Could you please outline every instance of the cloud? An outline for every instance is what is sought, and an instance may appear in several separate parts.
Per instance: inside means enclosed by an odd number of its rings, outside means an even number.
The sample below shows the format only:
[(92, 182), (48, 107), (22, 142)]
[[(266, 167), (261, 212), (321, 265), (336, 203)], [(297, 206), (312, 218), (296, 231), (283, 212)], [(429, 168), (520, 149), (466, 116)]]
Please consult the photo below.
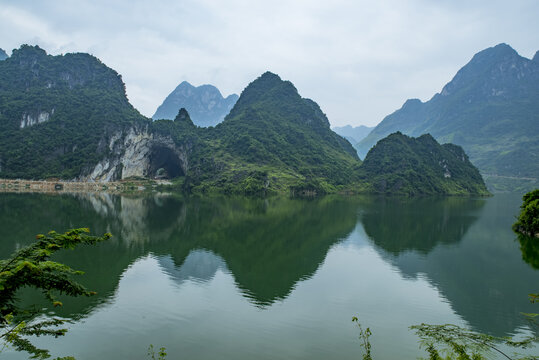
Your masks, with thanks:
[(60, 0), (47, 2), (4, 0), (0, 13), (0, 47), (16, 48), (22, 43), (37, 43), (53, 54), (75, 51), (90, 52), (123, 75), (130, 100), (144, 115), (151, 116), (159, 104), (181, 81), (186, 80), (196, 85), (207, 83), (215, 84), (225, 95), (240, 91), (264, 71), (270, 70), (293, 82), (303, 96), (311, 98), (319, 103), (334, 125), (353, 124), (374, 124), (401, 106), (407, 98), (417, 97), (426, 100), (439, 90), (479, 50), (506, 41), (527, 57), (533, 56), (539, 45), (539, 26), (533, 15), (539, 13), (539, 3), (535, 1), (504, 2), (411, 0), (359, 1), (338, 0), (256, 1), (230, 0), (226, 2), (209, 0), (158, 1), (77, 1)]

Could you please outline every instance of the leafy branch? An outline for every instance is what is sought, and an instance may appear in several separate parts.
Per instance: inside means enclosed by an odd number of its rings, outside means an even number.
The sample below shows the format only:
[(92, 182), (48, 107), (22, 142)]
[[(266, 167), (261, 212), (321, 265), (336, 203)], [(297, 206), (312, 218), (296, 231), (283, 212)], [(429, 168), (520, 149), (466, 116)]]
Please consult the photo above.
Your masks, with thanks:
[(67, 265), (51, 261), (50, 257), (60, 249), (74, 249), (77, 245), (84, 244), (92, 245), (110, 238), (111, 234), (107, 233), (100, 237), (88, 235), (90, 229), (82, 228), (70, 230), (62, 235), (52, 230), (46, 235), (40, 234), (36, 236), (37, 242), (16, 252), (8, 259), (0, 261), (0, 340), (4, 342), (4, 348), (9, 345), (13, 346), (17, 351), (25, 351), (31, 354), (31, 358), (44, 359), (50, 357), (49, 351), (35, 347), (26, 337), (31, 336), (52, 336), (57, 337), (65, 335), (67, 329), (58, 329), (66, 320), (55, 318), (41, 321), (35, 319), (38, 312), (20, 308), (15, 297), (18, 290), (26, 286), (41, 290), (46, 298), (55, 306), (62, 306), (61, 302), (56, 299), (55, 294), (65, 294), (71, 296), (92, 296), (96, 292), (89, 291), (82, 285), (72, 279), (72, 275), (80, 275), (84, 272), (74, 270)]

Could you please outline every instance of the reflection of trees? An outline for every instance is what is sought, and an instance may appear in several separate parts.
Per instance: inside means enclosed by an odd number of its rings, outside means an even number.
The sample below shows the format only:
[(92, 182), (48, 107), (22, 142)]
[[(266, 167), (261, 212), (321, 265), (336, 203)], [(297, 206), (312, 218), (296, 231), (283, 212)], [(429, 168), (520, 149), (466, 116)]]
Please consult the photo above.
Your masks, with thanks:
[(522, 234), (518, 234), (518, 240), (520, 244), (520, 248), (522, 255), (523, 260), (535, 269), (539, 269), (539, 239)]
[(377, 246), (396, 256), (403, 251), (413, 250), (427, 255), (438, 244), (447, 244), (459, 242), (470, 226), (477, 218), (477, 214), (486, 201), (459, 197), (427, 198), (380, 197), (363, 198), (361, 220), (367, 234)]
[[(3, 200), (0, 206), (0, 235), (5, 239), (24, 239), (20, 246), (30, 243), (37, 233), (54, 229), (60, 231), (73, 227), (89, 226), (93, 232), (111, 232), (115, 238), (100, 246), (77, 249), (77, 253), (63, 252), (56, 259), (86, 273), (79, 281), (98, 293), (97, 297), (69, 299), (63, 308), (54, 309), (60, 316), (80, 316), (112, 296), (125, 269), (137, 259), (149, 253), (164, 257), (160, 263), (172, 279), (184, 279), (193, 267), (192, 261), (186, 261), (189, 255), (199, 249), (205, 249), (218, 256), (217, 260), (205, 263), (213, 269), (196, 269), (200, 273), (208, 273), (201, 280), (212, 278), (209, 274), (216, 270), (214, 262), (222, 258), (233, 275), (238, 285), (253, 302), (262, 306), (287, 296), (298, 281), (311, 276), (323, 260), (329, 248), (352, 231), (356, 223), (356, 204), (350, 200), (327, 198), (309, 201), (287, 199), (201, 198), (186, 199), (171, 197), (123, 197), (104, 195), (61, 196), (0, 194)], [(39, 294), (25, 294), (26, 302), (41, 304)], [(9, 240), (0, 244), (5, 253), (11, 253), (15, 248)], [(16, 220), (11, 216), (12, 211), (20, 216)]]

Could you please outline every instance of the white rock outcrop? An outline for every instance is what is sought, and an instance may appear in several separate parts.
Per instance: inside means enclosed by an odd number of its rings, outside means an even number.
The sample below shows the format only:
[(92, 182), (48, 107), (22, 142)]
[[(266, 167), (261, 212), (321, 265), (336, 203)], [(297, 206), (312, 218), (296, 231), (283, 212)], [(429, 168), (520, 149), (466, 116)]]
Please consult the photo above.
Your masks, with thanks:
[(50, 113), (45, 111), (41, 111), (33, 114), (27, 112), (23, 113), (20, 125), (20, 129), (31, 126), (45, 122), (49, 120), (51, 115), (55, 113), (53, 108)]
[(156, 149), (165, 149), (176, 158), (182, 173), (186, 173), (188, 165), (187, 149), (177, 146), (172, 139), (168, 136), (157, 135), (151, 132), (147, 127), (134, 126), (125, 131), (118, 131), (109, 136), (108, 141), (109, 155), (102, 160), (90, 171), (89, 175), (82, 177), (80, 180), (106, 182), (136, 177), (141, 178), (148, 178), (153, 174), (149, 173), (156, 168), (152, 163)]

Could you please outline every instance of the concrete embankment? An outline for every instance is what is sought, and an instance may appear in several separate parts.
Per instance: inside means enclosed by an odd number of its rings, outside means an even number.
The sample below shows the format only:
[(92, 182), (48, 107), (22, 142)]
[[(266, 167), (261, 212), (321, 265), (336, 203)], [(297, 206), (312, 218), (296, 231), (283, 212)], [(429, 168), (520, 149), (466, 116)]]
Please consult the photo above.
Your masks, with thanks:
[(36, 192), (59, 193), (84, 192), (115, 192), (119, 193), (128, 192), (137, 192), (151, 189), (153, 184), (147, 181), (137, 181), (105, 182), (81, 182), (54, 180), (39, 181), (16, 179), (0, 179), (0, 192)]

